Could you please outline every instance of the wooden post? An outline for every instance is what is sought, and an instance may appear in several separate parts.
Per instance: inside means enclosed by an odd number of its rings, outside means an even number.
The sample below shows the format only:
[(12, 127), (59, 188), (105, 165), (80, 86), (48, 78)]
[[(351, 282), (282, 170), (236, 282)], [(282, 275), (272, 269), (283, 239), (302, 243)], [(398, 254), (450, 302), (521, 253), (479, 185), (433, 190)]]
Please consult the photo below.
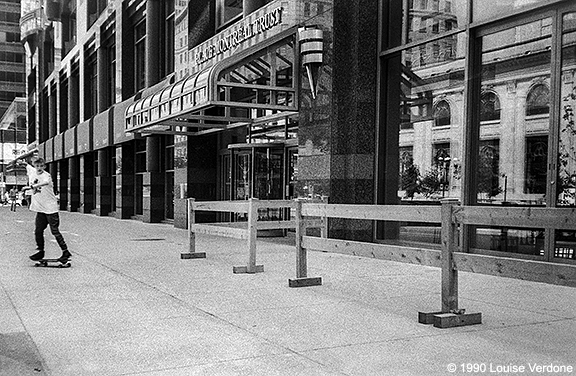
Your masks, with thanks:
[(189, 244), (188, 251), (189, 252), (181, 253), (181, 259), (206, 258), (206, 252), (196, 252), (195, 235), (194, 229), (195, 219), (195, 214), (194, 207), (195, 199), (190, 197), (187, 201), (188, 221)]
[(187, 201), (188, 219), (189, 244), (189, 252), (194, 254), (195, 250), (195, 235), (193, 226), (195, 222), (195, 214), (194, 207), (195, 199), (190, 197)]
[(321, 285), (322, 283), (321, 277), (315, 277), (307, 278), (307, 251), (303, 246), (303, 238), (306, 234), (306, 223), (302, 215), (302, 201), (299, 199), (296, 203), (296, 275), (297, 279), (289, 279), (289, 287), (301, 287)]
[(264, 271), (263, 265), (256, 265), (256, 252), (257, 230), (258, 210), (259, 206), (258, 203), (258, 199), (254, 198), (249, 198), (248, 217), (248, 261), (247, 266), (233, 266), (233, 273), (247, 273), (251, 274)]
[(257, 231), (256, 224), (258, 217), (258, 212), (257, 199), (253, 198), (249, 198), (248, 219), (248, 243), (249, 255), (247, 267), (247, 273), (256, 273), (256, 251)]
[(322, 226), (320, 230), (320, 234), (322, 238), (327, 238), (328, 236), (328, 218), (325, 216), (321, 218), (322, 224)]
[(441, 213), (441, 243), (442, 248), (441, 255), (441, 295), (442, 305), (441, 312), (431, 312), (429, 313), (419, 312), (419, 322), (425, 324), (432, 324), (438, 328), (447, 328), (477, 324), (481, 324), (481, 313), (465, 313), (465, 309), (458, 309), (458, 272), (454, 263), (454, 253), (457, 249), (458, 241), (457, 225), (453, 220), (454, 205), (458, 201), (454, 199), (446, 199), (442, 200)]
[(306, 249), (302, 247), (302, 238), (306, 233), (306, 227), (303, 220), (302, 215), (302, 201), (298, 200), (296, 204), (296, 274), (297, 278), (303, 278), (307, 277), (307, 253)]
[(442, 221), (441, 234), (442, 239), (441, 243), (442, 247), (441, 259), (442, 277), (442, 311), (444, 313), (458, 310), (458, 273), (454, 266), (453, 254), (457, 245), (456, 240), (456, 225), (452, 222), (453, 206), (455, 200), (446, 199), (442, 201), (441, 214)]

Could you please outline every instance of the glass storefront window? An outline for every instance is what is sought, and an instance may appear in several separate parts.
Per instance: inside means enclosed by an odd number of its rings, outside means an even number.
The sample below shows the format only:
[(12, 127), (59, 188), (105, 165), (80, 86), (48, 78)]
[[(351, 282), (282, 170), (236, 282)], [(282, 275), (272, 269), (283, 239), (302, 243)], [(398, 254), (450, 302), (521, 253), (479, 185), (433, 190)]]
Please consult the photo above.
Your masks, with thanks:
[(399, 136), (397, 147), (400, 161), (403, 157), (400, 152), (411, 150), (410, 159), (400, 163), (399, 186), (412, 187), (398, 192), (398, 196), (401, 200), (412, 199), (435, 201), (443, 197), (459, 197), (460, 178), (457, 172), (461, 158), (459, 149), (462, 125), (458, 120), (463, 118), (462, 90), (464, 86), (464, 53), (459, 48), (464, 37), (463, 33), (436, 41), (442, 48), (439, 54), (432, 53), (433, 43), (427, 43), (404, 51), (398, 61), (390, 60), (390, 64), (399, 64), (402, 75), (399, 85), (398, 102), (400, 108), (396, 119), (389, 119), (397, 124)]
[(216, 8), (218, 25), (216, 26), (219, 28), (227, 24), (231, 21), (241, 16), (243, 11), (243, 0), (216, 0)]
[[(462, 199), (466, 205), (488, 206), (557, 207), (576, 207), (576, 21), (576, 11), (572, 2), (559, 0), (503, 1), (390, 0), (384, 3), (381, 61), (384, 73), (381, 79), (381, 109), (379, 127), (378, 204), (435, 205), (444, 197)], [(548, 229), (504, 227), (493, 221), (494, 226), (462, 226), (462, 239), (469, 252), (491, 254), (507, 253), (515, 257), (571, 263), (576, 261), (576, 227), (572, 224), (550, 224)], [(377, 239), (395, 243), (440, 243), (439, 228), (427, 224), (378, 222)], [(471, 41), (457, 32), (470, 22)], [(461, 165), (462, 155), (469, 156), (466, 166)], [(471, 53), (466, 67), (463, 56)], [(402, 26), (393, 21), (403, 19)], [(469, 10), (473, 20), (466, 19)]]
[[(502, 203), (518, 205), (544, 205), (546, 198), (548, 142), (550, 119), (548, 115), (551, 54), (551, 18), (544, 18), (539, 20), (508, 28), (482, 37), (481, 100), (479, 111), (480, 126), (479, 155), (476, 171), (477, 199), (479, 203)], [(486, 158), (486, 139), (499, 139), (498, 159)]]
[[(406, 49), (386, 60), (388, 71), (386, 90), (388, 113), (385, 121), (386, 143), (386, 155), (385, 204), (424, 205), (439, 205), (443, 198), (459, 198), (461, 193), (461, 153), (463, 122), (464, 59), (465, 33), (460, 33)], [(386, 223), (382, 224), (377, 236), (381, 240), (404, 243), (440, 243), (440, 226), (423, 223)]]
[(474, 22), (484, 21), (514, 14), (524, 11), (537, 6), (541, 6), (561, 1), (563, 0), (543, 0), (521, 1), (486, 0), (477, 1), (477, 0), (472, 2), (474, 7), (472, 9), (473, 13), (472, 17)]
[[(479, 116), (480, 124), (477, 162), (473, 170), (476, 175), (476, 198), (478, 204), (513, 206), (523, 205), (542, 206), (546, 204), (550, 119), (548, 112), (550, 97), (550, 74), (552, 37), (551, 32), (552, 18), (544, 18), (507, 28), (480, 38), (482, 48)], [(521, 254), (536, 257), (544, 256), (544, 229), (517, 229), (505, 227), (475, 228), (471, 247), (478, 250)]]
[(468, 0), (412, 0), (408, 1), (400, 0), (393, 0), (389, 2), (390, 12), (390, 20), (402, 19), (401, 29), (390, 31), (397, 34), (390, 35), (387, 48), (395, 47), (401, 44), (423, 41), (464, 26), (467, 22), (467, 18)]
[[(557, 190), (557, 205), (563, 207), (576, 207), (576, 126), (574, 112), (576, 105), (576, 85), (574, 64), (576, 60), (576, 11), (563, 15), (562, 24), (563, 31), (562, 36), (561, 88), (560, 125), (558, 153)], [(576, 229), (555, 230), (555, 248), (554, 257), (556, 258), (576, 260)]]

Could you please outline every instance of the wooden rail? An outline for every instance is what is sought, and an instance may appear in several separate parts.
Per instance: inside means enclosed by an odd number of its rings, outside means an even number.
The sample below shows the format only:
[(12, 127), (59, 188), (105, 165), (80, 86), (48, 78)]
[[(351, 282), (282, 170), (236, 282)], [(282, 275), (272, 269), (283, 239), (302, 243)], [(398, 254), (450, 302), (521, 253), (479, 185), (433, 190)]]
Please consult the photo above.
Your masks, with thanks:
[[(305, 228), (299, 232), (297, 239), (297, 254), (305, 256), (306, 252), (298, 248), (349, 254), (436, 267), (442, 268), (441, 295), (441, 310), (437, 312), (419, 313), (419, 321), (443, 328), (481, 323), (481, 313), (465, 313), (458, 305), (458, 271), (464, 271), (576, 287), (576, 265), (519, 259), (515, 258), (472, 254), (458, 244), (458, 225), (493, 226), (524, 228), (543, 228), (576, 229), (576, 210), (568, 208), (494, 207), (460, 206), (454, 200), (444, 200), (441, 206), (365, 205), (302, 204), (302, 216), (317, 216), (333, 218), (436, 223), (441, 224), (441, 250), (411, 247), (389, 244), (378, 244), (335, 239), (322, 239), (305, 235)], [(308, 263), (301, 259), (298, 263), (300, 268)], [(298, 275), (305, 275), (305, 271), (298, 269)]]
[[(234, 272), (254, 273), (263, 270), (263, 266), (256, 264), (256, 230), (261, 229), (275, 229), (296, 228), (296, 278), (289, 280), (289, 287), (313, 286), (322, 284), (321, 277), (307, 277), (307, 250), (317, 250), (355, 255), (416, 264), (441, 268), (441, 311), (419, 314), (419, 321), (443, 328), (481, 323), (481, 313), (465, 313), (458, 305), (458, 271), (464, 271), (576, 287), (576, 265), (469, 253), (458, 241), (458, 229), (459, 225), (512, 227), (519, 228), (576, 229), (576, 208), (495, 207), (461, 206), (453, 200), (444, 200), (440, 206), (384, 205), (361, 205), (314, 203), (303, 201), (261, 201), (254, 199), (247, 201), (224, 202), (220, 201), (195, 203), (194, 199), (188, 199), (190, 239), (189, 251), (181, 258), (194, 258), (198, 253), (195, 249), (195, 232), (248, 239), (249, 258), (247, 266), (235, 267)], [(327, 238), (327, 218), (338, 218), (363, 220), (436, 223), (441, 225), (441, 250), (412, 247), (390, 244), (380, 244)], [(248, 224), (195, 224), (194, 213), (200, 210), (248, 213)], [(294, 210), (295, 220), (277, 221), (257, 221), (258, 208), (289, 208)], [(320, 228), (322, 237), (307, 236), (308, 228)]]
[[(296, 203), (292, 201), (250, 199), (246, 201), (207, 201), (197, 202), (192, 197), (188, 201), (188, 220), (189, 242), (188, 252), (182, 253), (180, 258), (185, 259), (206, 258), (205, 252), (197, 252), (195, 236), (197, 233), (242, 239), (246, 239), (248, 247), (248, 260), (246, 266), (233, 266), (233, 273), (254, 273), (263, 271), (263, 265), (256, 265), (256, 239), (258, 230), (283, 229), (296, 228), (296, 222), (292, 220), (258, 221), (258, 209), (291, 209), (296, 207)], [(199, 211), (204, 211), (248, 213), (248, 222), (214, 223), (197, 224), (195, 220), (195, 214)]]

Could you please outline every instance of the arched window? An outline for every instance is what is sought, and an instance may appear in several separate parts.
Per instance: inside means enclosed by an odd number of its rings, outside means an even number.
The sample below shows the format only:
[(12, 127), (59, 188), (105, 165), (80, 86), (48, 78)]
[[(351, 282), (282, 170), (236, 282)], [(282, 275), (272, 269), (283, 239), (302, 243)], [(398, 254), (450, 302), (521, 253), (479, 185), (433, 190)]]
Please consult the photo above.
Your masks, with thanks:
[(450, 106), (447, 101), (443, 100), (435, 105), (433, 114), (435, 123), (434, 122), (435, 126), (442, 126), (451, 124), (451, 115)]
[(528, 94), (527, 98), (526, 107), (526, 116), (534, 115), (545, 114), (549, 113), (550, 95), (549, 89), (546, 85), (542, 84), (538, 84), (532, 88)]
[(498, 96), (493, 92), (486, 92), (481, 95), (480, 117), (480, 121), (500, 120), (500, 104)]

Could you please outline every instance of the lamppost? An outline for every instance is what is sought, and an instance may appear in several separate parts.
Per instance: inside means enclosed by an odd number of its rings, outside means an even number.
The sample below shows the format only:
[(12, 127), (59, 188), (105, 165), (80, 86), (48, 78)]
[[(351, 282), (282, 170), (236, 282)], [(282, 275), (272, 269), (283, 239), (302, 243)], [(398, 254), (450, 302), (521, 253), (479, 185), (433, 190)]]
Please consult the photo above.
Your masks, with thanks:
[(437, 158), (438, 162), (439, 162), (439, 166), (442, 172), (441, 184), (442, 190), (442, 195), (443, 199), (445, 197), (445, 193), (447, 189), (448, 183), (448, 172), (450, 167), (451, 157), (444, 151), (442, 152), (441, 152)]
[(507, 203), (507, 192), (508, 178), (506, 174), (501, 174), (501, 175), (504, 179), (504, 184), (503, 201), (505, 203)]

